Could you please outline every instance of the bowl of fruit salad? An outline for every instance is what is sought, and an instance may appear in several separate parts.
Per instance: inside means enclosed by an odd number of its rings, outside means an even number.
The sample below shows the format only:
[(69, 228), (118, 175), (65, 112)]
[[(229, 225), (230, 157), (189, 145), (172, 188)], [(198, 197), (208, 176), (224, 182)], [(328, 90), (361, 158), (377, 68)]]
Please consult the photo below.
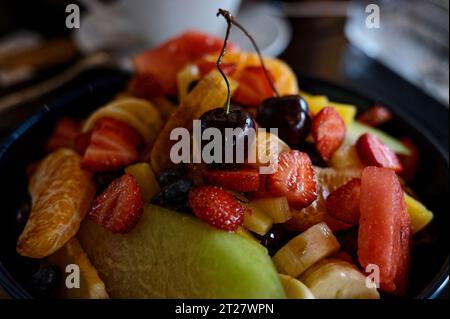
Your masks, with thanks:
[[(374, 100), (329, 83), (297, 76), (289, 66), (281, 60), (243, 51), (225, 40), (193, 31), (182, 34), (155, 48), (134, 57), (135, 73), (126, 76), (120, 72), (66, 96), (30, 118), (4, 144), (0, 152), (0, 168), (5, 208), (2, 218), (0, 283), (11, 296), (17, 298), (211, 298), (370, 299), (403, 297), (434, 298), (448, 282), (448, 157), (422, 132), (384, 106), (374, 104)], [(223, 163), (224, 154), (215, 157), (215, 161), (187, 159), (176, 163), (171, 155), (176, 142), (173, 133), (176, 128), (192, 133), (196, 120), (200, 121), (200, 133), (212, 128), (220, 133), (230, 128), (245, 132), (257, 129), (254, 135), (238, 134), (230, 141), (221, 136), (218, 146), (228, 144), (233, 151), (243, 138), (249, 147), (241, 162), (236, 159)], [(270, 172), (262, 172), (263, 159), (275, 165)], [(229, 23), (241, 28), (230, 16), (222, 12)], [(200, 152), (208, 146), (200, 143)]]

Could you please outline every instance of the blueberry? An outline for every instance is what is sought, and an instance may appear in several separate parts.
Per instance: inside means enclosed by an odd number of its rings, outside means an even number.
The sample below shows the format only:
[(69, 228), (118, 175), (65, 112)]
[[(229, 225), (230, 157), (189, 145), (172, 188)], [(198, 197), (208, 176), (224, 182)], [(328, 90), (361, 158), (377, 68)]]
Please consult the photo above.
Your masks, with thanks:
[(154, 197), (151, 202), (154, 204), (162, 206), (171, 208), (182, 211), (189, 211), (188, 198), (188, 194), (190, 189), (193, 185), (193, 181), (182, 179), (178, 179), (166, 185), (162, 188), (161, 192)]
[(35, 297), (45, 298), (52, 297), (56, 291), (61, 276), (59, 267), (56, 265), (47, 261), (42, 261), (37, 267), (32, 270), (30, 278), (28, 283), (30, 290)]
[(169, 185), (182, 178), (180, 172), (179, 172), (175, 170), (167, 170), (160, 175), (159, 180), (160, 187), (163, 188)]
[(167, 206), (172, 207), (176, 209), (181, 210), (188, 207), (188, 193), (190, 189), (193, 185), (192, 181), (182, 179), (170, 184), (163, 188), (162, 192), (164, 200)]

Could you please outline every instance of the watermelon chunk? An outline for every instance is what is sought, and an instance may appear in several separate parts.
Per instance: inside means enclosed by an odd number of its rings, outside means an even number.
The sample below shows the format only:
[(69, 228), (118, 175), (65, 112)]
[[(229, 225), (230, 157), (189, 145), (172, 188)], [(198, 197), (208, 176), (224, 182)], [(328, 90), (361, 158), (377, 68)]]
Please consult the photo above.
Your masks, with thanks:
[(360, 223), (358, 237), (358, 259), (364, 269), (370, 264), (376, 264), (380, 270), (380, 286), (382, 290), (399, 294), (405, 293), (407, 284), (408, 275), (411, 235), (411, 229), (410, 220), (402, 188), (397, 176), (392, 170), (374, 167), (368, 167), (363, 170), (361, 181), (360, 210)]

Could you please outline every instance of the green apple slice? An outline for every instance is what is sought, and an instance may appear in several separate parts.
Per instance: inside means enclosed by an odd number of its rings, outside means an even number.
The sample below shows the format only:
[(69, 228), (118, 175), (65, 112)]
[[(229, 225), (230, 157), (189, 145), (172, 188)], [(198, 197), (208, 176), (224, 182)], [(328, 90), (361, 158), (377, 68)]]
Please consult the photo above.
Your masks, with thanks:
[(284, 298), (285, 294), (274, 266), (264, 247), (257, 243), (241, 236), (216, 229), (189, 215), (175, 212), (153, 205), (149, 205), (135, 228), (127, 234), (114, 234), (87, 219), (83, 223), (79, 233), (79, 238), (83, 246), (105, 283), (109, 295), (113, 298)]

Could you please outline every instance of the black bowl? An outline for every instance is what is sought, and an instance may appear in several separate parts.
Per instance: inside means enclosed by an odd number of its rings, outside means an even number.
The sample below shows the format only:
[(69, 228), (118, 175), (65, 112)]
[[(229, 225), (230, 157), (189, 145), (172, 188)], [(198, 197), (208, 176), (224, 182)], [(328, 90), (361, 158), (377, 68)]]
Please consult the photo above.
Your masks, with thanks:
[[(94, 78), (87, 84), (69, 92), (61, 98), (48, 104), (18, 127), (0, 147), (0, 193), (2, 197), (2, 213), (0, 217), (0, 284), (12, 298), (30, 298), (31, 296), (27, 291), (27, 283), (25, 274), (34, 263), (30, 260), (19, 256), (15, 251), (16, 242), (21, 230), (16, 220), (17, 210), (24, 201), (28, 200), (25, 170), (26, 165), (44, 156), (43, 145), (50, 134), (53, 125), (60, 116), (67, 115), (82, 118), (110, 99), (125, 85), (127, 76), (120, 72), (100, 78)], [(396, 119), (384, 129), (395, 136), (407, 136), (413, 139), (419, 148), (422, 157), (417, 177), (411, 186), (421, 199), (435, 214), (435, 218), (425, 231), (416, 236), (412, 257), (410, 296), (418, 298), (436, 298), (448, 283), (448, 242), (448, 213), (449, 183), (448, 148), (436, 142), (425, 129), (417, 129), (421, 127), (394, 105), (385, 104), (397, 115)], [(373, 105), (375, 100), (339, 86), (320, 80), (301, 76), (300, 87), (306, 91), (329, 96), (332, 100), (357, 105), (361, 112)]]

